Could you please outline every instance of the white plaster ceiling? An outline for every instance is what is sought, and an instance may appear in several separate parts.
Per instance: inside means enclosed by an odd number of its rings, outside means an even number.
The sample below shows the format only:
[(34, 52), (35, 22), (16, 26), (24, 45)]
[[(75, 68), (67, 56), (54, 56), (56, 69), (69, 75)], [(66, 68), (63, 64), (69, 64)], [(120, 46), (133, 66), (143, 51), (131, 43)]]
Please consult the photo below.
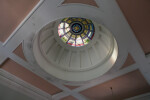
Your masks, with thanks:
[[(8, 57), (12, 59), (16, 62), (20, 64), (24, 67), (42, 77), (54, 85), (63, 90), (63, 92), (57, 94), (52, 96), (53, 100), (57, 100), (66, 96), (71, 95), (79, 100), (88, 100), (88, 99), (79, 93), (81, 91), (96, 85), (103, 83), (107, 81), (115, 78), (137, 69), (141, 69), (140, 70), (147, 81), (150, 85), (150, 75), (149, 71), (150, 69), (149, 65), (150, 61), (150, 57), (146, 57), (141, 47), (133, 33), (133, 32), (126, 20), (119, 7), (115, 0), (95, 0), (99, 8), (93, 7), (93, 6), (77, 4), (72, 4), (62, 5), (60, 4), (64, 1), (62, 0), (41, 0), (37, 5), (26, 18), (18, 27), (8, 39), (5, 43), (0, 42), (0, 62), (3, 63)], [(51, 22), (58, 19), (66, 17), (71, 17), (69, 16), (84, 17), (93, 20), (103, 25), (109, 29), (115, 37), (118, 44), (119, 52), (117, 61), (110, 71), (101, 77), (98, 78), (88, 83), (84, 83), (85, 85), (80, 87), (73, 90), (71, 90), (62, 85), (62, 82), (50, 76), (44, 71), (39, 67), (37, 65), (33, 58), (29, 56), (25, 56), (28, 60), (28, 62), (23, 61), (23, 60), (16, 56), (12, 53), (18, 46), (22, 41), (27, 42), (24, 44), (31, 44), (34, 35), (44, 26), (50, 22)], [(136, 64), (130, 66), (122, 70), (118, 70), (123, 64), (125, 61), (127, 57), (128, 53), (130, 53), (133, 57), (136, 63)], [(28, 49), (25, 55), (32, 54), (32, 51), (28, 51), (28, 50), (32, 49), (30, 45), (26, 45), (24, 49)], [(73, 85), (79, 85), (77, 84), (72, 84)], [(71, 84), (71, 83), (65, 83), (67, 84)]]

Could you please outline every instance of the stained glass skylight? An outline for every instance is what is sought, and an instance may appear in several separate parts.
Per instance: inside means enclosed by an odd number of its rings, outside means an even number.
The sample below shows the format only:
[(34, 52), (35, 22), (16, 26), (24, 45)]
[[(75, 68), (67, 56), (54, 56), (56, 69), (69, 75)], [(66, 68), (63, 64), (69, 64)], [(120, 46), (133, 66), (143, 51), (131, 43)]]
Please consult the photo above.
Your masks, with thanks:
[(65, 43), (75, 47), (80, 47), (88, 44), (92, 39), (94, 35), (95, 31), (94, 25), (91, 20), (83, 18), (73, 17), (67, 17), (69, 18), (64, 18), (60, 23), (58, 27), (58, 32), (59, 36), (62, 40)]

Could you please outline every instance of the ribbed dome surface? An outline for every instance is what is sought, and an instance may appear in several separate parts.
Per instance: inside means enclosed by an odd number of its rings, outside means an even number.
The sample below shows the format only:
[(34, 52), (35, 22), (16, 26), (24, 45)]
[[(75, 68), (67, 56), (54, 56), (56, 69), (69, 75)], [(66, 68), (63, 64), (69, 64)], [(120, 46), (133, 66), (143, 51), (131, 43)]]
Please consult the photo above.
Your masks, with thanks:
[[(60, 79), (70, 81), (86, 81), (97, 77), (103, 74), (110, 69), (115, 62), (117, 58), (118, 50), (116, 42), (114, 38), (110, 32), (104, 27), (103, 26), (92, 21), (95, 27), (95, 34), (86, 46), (76, 47), (71, 46), (64, 42), (63, 42), (58, 33), (58, 27), (63, 19), (60, 19), (55, 21), (48, 24), (42, 28), (35, 39), (33, 49), (35, 57), (40, 66), (46, 71), (50, 74)], [(79, 74), (81, 76), (78, 78)]]

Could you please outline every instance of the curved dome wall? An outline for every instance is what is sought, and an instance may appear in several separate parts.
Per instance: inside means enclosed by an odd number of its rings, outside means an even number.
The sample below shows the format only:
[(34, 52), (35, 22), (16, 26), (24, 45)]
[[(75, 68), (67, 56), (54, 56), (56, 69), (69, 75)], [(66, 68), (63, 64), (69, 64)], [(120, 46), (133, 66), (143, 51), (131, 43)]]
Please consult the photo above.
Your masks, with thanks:
[[(118, 53), (118, 49), (116, 41), (112, 34), (102, 25), (99, 24), (93, 21), (92, 22), (94, 26), (94, 34), (92, 38), (88, 43), (87, 45), (80, 46), (78, 47), (67, 44), (67, 42), (63, 42), (58, 32), (60, 23), (61, 23), (63, 19), (60, 19), (53, 22), (51, 22), (42, 28), (37, 35), (33, 43), (33, 48), (34, 56), (37, 62), (40, 66), (43, 69), (48, 73), (53, 76), (59, 79), (67, 81), (74, 81), (78, 82), (83, 81), (87, 81), (98, 77), (102, 75), (108, 71), (113, 65), (115, 62), (117, 58)], [(78, 29), (78, 28), (79, 27), (75, 28)]]

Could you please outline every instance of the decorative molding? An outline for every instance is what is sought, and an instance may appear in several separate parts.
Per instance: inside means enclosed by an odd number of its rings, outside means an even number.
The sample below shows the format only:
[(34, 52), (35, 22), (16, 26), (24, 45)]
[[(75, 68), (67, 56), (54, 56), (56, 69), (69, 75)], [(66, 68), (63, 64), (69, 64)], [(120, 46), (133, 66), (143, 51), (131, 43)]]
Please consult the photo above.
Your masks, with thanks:
[(150, 98), (150, 93), (147, 93), (140, 95), (126, 99), (123, 100), (139, 100), (143, 98), (145, 100), (144, 97), (148, 97), (147, 100), (149, 100), (150, 99), (149, 96)]
[(150, 54), (149, 54), (147, 55), (146, 56), (146, 57), (150, 65)]
[(67, 0), (63, 0), (59, 2), (61, 3), (58, 4), (58, 7), (68, 5), (68, 4), (71, 5), (85, 5), (90, 7), (99, 8), (98, 1), (97, 0), (93, 0), (93, 4), (95, 1), (95, 5), (94, 3), (93, 5), (88, 3), (90, 1), (87, 1), (87, 3), (83, 3), (82, 1), (80, 2), (79, 0), (79, 2), (76, 0), (76, 4), (75, 2), (63, 3)]
[(20, 79), (13, 75), (2, 69), (0, 69), (0, 84), (2, 84), (12, 89), (17, 91), (30, 97), (36, 100), (52, 100), (51, 95), (41, 90), (26, 82)]
[(4, 62), (7, 58), (6, 54), (5, 56), (3, 45), (1, 41), (0, 46), (0, 66), (3, 62), (4, 64)]

